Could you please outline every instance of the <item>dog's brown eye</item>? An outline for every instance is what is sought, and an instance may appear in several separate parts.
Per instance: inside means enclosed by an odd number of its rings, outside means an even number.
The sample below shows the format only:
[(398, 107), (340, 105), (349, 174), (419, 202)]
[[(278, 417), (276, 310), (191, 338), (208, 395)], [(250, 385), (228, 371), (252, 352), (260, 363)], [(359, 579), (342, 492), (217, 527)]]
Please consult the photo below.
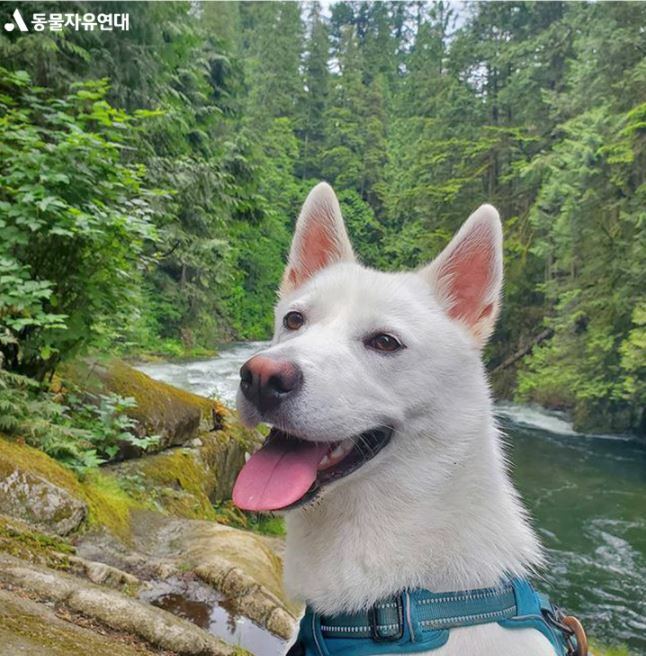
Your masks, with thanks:
[(293, 311), (286, 314), (283, 319), (283, 325), (289, 330), (297, 330), (303, 326), (305, 320), (303, 316), (300, 312)]
[(373, 336), (367, 340), (366, 345), (375, 350), (383, 352), (394, 352), (404, 347), (399, 340), (393, 336), (385, 333), (381, 333)]

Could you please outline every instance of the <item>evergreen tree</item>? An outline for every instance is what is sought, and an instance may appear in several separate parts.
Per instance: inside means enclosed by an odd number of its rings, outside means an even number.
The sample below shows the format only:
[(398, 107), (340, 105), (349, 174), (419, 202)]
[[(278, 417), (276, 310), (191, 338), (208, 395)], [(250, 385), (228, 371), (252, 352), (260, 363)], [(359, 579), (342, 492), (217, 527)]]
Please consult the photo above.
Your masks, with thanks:
[(310, 5), (308, 21), (309, 36), (307, 41), (304, 70), (305, 94), (303, 104), (303, 111), (299, 123), (298, 136), (302, 145), (297, 170), (301, 178), (321, 178), (321, 162), (325, 136), (325, 113), (328, 104), (330, 77), (328, 66), (330, 45), (327, 26), (322, 16), (320, 3), (314, 2)]
[[(224, 2), (112, 3), (111, 11), (131, 13), (129, 32), (75, 31), (0, 34), (0, 64), (5, 68), (0, 148), (7, 154), (2, 195), (5, 238), (0, 265), (13, 282), (0, 291), (0, 347), (15, 368), (28, 350), (33, 356), (29, 368), (40, 374), (72, 349), (58, 330), (85, 332), (77, 348), (155, 348), (180, 353), (231, 337), (266, 337), (270, 331), (272, 302), (300, 204), (312, 182), (323, 178), (334, 184), (359, 255), (367, 264), (386, 268), (413, 267), (433, 257), (478, 203), (492, 202), (500, 209), (505, 228), (506, 286), (501, 320), (487, 351), (497, 393), (573, 409), (578, 425), (644, 430), (645, 281), (642, 263), (644, 244), (644, 114), (646, 71), (643, 47), (644, 3), (481, 2), (463, 6), (414, 0), (403, 2), (334, 2), (325, 12), (317, 2)], [(37, 204), (53, 197), (74, 208), (105, 204), (113, 218), (121, 216), (126, 200), (145, 212), (152, 236), (134, 239), (130, 258), (107, 224), (97, 237), (97, 261), (108, 262), (111, 250), (123, 269), (105, 265), (105, 280), (79, 273), (62, 278), (46, 254), (87, 253), (87, 241), (43, 233), (47, 224), (59, 231), (68, 214), (48, 201), (38, 217), (13, 180), (18, 174), (37, 187)], [(97, 184), (75, 199), (59, 187), (62, 172), (47, 155), (65, 136), (42, 107), (61, 106), (66, 121), (81, 122), (83, 135), (110, 133), (110, 160), (129, 191), (115, 197), (108, 187), (118, 183), (102, 168), (93, 169)], [(38, 184), (13, 139), (16, 124), (33, 136), (33, 157), (57, 170)], [(99, 2), (23, 3), (24, 12), (103, 12)], [(60, 301), (69, 284), (97, 317), (120, 316), (120, 321), (91, 320), (69, 299)], [(93, 100), (78, 98), (78, 83), (102, 90)], [(32, 248), (25, 248), (23, 228), (45, 219), (34, 232)], [(111, 294), (121, 284), (130, 300), (121, 306)], [(92, 120), (69, 109), (85, 102)], [(81, 256), (75, 265), (82, 270), (89, 262)]]

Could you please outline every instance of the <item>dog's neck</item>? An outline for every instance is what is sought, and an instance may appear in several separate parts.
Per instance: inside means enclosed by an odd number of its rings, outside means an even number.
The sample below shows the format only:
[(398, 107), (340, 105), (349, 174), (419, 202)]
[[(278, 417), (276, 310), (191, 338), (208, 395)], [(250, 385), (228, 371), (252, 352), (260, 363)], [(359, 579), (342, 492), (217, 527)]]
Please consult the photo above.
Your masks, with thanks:
[(380, 599), (407, 588), (424, 588), (436, 591), (450, 591), (492, 586), (508, 575), (521, 576), (541, 562), (541, 550), (507, 474), (498, 432), (491, 417), (485, 417), (480, 424), (480, 435), (470, 437), (470, 446), (459, 460), (434, 448), (434, 436), (399, 434), (388, 463), (369, 463), (366, 472), (359, 472), (355, 480), (348, 479), (324, 495), (318, 503), (288, 514), (285, 576), (288, 593), (307, 602), (319, 612), (329, 614), (366, 608)]

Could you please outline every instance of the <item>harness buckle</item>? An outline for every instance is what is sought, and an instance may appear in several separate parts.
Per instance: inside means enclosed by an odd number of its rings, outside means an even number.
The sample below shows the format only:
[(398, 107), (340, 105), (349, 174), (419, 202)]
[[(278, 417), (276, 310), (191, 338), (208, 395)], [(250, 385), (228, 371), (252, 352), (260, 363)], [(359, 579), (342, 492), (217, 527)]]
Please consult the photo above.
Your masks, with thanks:
[[(390, 624), (386, 625), (379, 623), (379, 611), (381, 610), (376, 603), (368, 610), (368, 620), (370, 628), (371, 639), (375, 642), (392, 642), (400, 640), (404, 635), (403, 604), (402, 595), (398, 595), (391, 600), (396, 604), (397, 626), (398, 624), (396, 633), (391, 633)], [(386, 627), (386, 631), (382, 630)]]
[(546, 621), (554, 627), (561, 631), (567, 650), (567, 656), (588, 656), (588, 640), (584, 629), (581, 623), (576, 617), (567, 615), (559, 608), (554, 606), (552, 610), (544, 609), (542, 611)]

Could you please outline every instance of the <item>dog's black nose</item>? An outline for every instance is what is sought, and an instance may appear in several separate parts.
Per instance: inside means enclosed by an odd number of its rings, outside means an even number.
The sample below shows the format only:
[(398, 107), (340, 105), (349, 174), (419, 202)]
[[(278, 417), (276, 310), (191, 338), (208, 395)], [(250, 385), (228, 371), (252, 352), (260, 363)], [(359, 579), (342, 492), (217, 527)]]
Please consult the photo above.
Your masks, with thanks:
[(301, 369), (294, 363), (287, 361), (274, 360), (265, 356), (258, 355), (245, 362), (240, 371), (241, 382), (240, 387), (245, 397), (262, 413), (276, 409), (284, 399), (298, 390), (302, 386), (303, 377)]

